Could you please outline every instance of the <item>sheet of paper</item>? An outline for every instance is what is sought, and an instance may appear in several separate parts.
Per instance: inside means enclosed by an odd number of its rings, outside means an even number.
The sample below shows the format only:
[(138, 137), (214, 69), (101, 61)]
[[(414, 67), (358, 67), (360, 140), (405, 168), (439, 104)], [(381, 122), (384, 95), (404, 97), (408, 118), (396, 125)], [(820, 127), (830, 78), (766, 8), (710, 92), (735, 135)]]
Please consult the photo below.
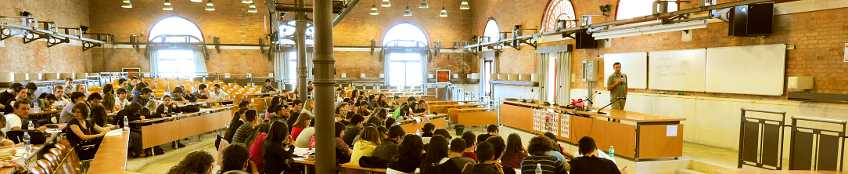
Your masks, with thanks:
[(678, 126), (676, 125), (668, 125), (667, 128), (667, 136), (669, 137), (673, 137), (677, 136), (678, 130)]
[(122, 135), (123, 131), (123, 129), (115, 129), (117, 130), (113, 130), (107, 133), (105, 136), (118, 136)]

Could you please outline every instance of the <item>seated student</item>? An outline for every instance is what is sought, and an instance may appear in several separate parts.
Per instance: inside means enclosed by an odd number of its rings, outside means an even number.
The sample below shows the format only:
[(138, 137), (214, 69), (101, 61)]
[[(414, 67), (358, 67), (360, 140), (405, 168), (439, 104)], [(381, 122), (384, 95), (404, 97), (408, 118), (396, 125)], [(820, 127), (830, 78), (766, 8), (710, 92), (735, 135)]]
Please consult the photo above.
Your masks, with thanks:
[(162, 101), (164, 102), (156, 108), (156, 115), (160, 117), (170, 117), (174, 114), (180, 112), (179, 108), (177, 107), (175, 103), (172, 102), (172, 97), (170, 96), (163, 96)]
[(453, 137), (451, 135), (445, 128), (439, 128), (434, 130), (433, 133), (435, 135), (440, 135), (446, 139), (446, 141), (450, 142)]
[[(146, 117), (139, 113), (141, 106), (137, 103), (131, 103), (126, 107), (122, 110), (117, 113), (114, 120), (111, 124), (120, 129), (124, 127), (123, 123), (124, 117), (127, 117), (128, 121), (140, 120)], [(142, 157), (146, 157), (147, 155), (142, 148), (141, 133), (139, 129), (131, 129), (130, 133), (131, 147), (130, 155), (137, 158)], [(94, 118), (94, 123), (98, 125), (98, 118)]]
[(80, 104), (85, 101), (85, 97), (86, 98), (84, 94), (79, 92), (74, 92), (72, 93), (71, 94), (71, 100), (72, 102), (65, 106), (60, 114), (59, 124), (60, 123), (66, 123), (75, 117), (73, 112), (73, 108), (78, 104), (85, 106), (85, 104)]
[[(134, 77), (130, 77), (129, 83), (127, 85), (123, 85), (130, 94), (132, 94), (133, 91), (139, 89), (135, 89), (135, 87), (138, 83), (139, 81), (138, 77), (132, 76)], [(120, 82), (119, 80), (119, 84), (120, 86)], [(132, 97), (134, 97), (133, 95)]]
[(25, 86), (25, 90), (27, 94), (27, 96), (21, 101), (32, 105), (34, 102), (36, 98), (36, 95), (34, 94), (38, 89), (38, 88), (35, 83), (31, 82), (28, 82)]
[(54, 94), (44, 93), (42, 93), (37, 100), (37, 104), (42, 111), (49, 111), (54, 110), (58, 107), (55, 105), (52, 104), (54, 103), (58, 100)]
[[(13, 83), (10, 88), (0, 93), (0, 111), (5, 111), (6, 107), (10, 101), (11, 100), (12, 100), (16, 97), (19, 90), (23, 89), (23, 85), (19, 83)], [(7, 114), (12, 112), (3, 112)]]
[[(350, 158), (352, 154), (352, 150), (351, 150), (349, 145), (344, 142), (341, 137), (345, 135), (344, 131), (345, 127), (342, 123), (336, 122), (335, 124), (335, 128), (334, 132), (335, 138), (334, 140), (336, 153), (337, 163), (340, 164), (346, 163), (350, 161)], [(313, 141), (314, 141), (314, 137), (313, 136)], [(310, 144), (314, 144), (314, 142), (313, 143)]]
[(375, 149), (381, 142), (379, 133), (377, 129), (373, 127), (366, 127), (360, 135), (360, 139), (354, 143), (354, 146), (351, 157), (351, 163), (358, 164), (360, 158), (367, 156), (373, 156), (373, 152)]
[(94, 131), (92, 123), (86, 119), (89, 117), (89, 111), (87, 105), (76, 105), (73, 107), (74, 119), (69, 120), (66, 126), (70, 129), (65, 129), (67, 138), (78, 155), (80, 160), (85, 160), (92, 159), (97, 150), (97, 148), (101, 139), (109, 130), (108, 128), (103, 131), (98, 133)]
[(391, 106), (387, 103), (386, 98), (387, 98), (386, 95), (381, 93), (377, 98), (378, 107), (386, 108), (390, 109), (394, 109), (395, 108), (391, 108)]
[[(286, 121), (288, 121), (287, 124), (288, 125), (294, 125), (294, 122), (296, 122), (301, 113), (303, 106), (303, 102), (299, 100), (294, 100), (292, 103), (290, 113), (290, 118)], [(293, 127), (289, 126), (289, 129), (293, 129), (291, 128)]]
[(487, 142), (483, 142), (478, 145), (478, 149), (477, 153), (481, 160), (480, 164), (474, 164), (468, 163), (464, 167), (463, 174), (515, 174), (515, 170), (510, 166), (504, 166), (498, 162), (498, 158), (495, 158), (495, 154), (496, 150), (491, 143)]
[(346, 144), (350, 145), (352, 148), (354, 144), (354, 141), (355, 137), (359, 135), (364, 127), (363, 120), (364, 122), (364, 117), (360, 115), (356, 114), (351, 118), (351, 122), (345, 129), (345, 134), (342, 138)]
[[(147, 88), (142, 88), (140, 93), (138, 94), (134, 94), (134, 97), (132, 101), (134, 103), (138, 103), (142, 106), (146, 106), (153, 91), (151, 89)], [(138, 86), (142, 86), (144, 85), (140, 85)], [(140, 84), (142, 84), (141, 82)]]
[(382, 159), (386, 161), (391, 161), (391, 157), (398, 152), (398, 144), (403, 141), (403, 137), (406, 133), (401, 126), (397, 125), (389, 127), (388, 134), (388, 138), (382, 139), (380, 145), (375, 148), (373, 155)]
[(570, 163), (571, 167), (570, 173), (575, 174), (627, 174), (626, 170), (619, 169), (614, 162), (604, 158), (599, 158), (596, 154), (598, 150), (596, 145), (594, 139), (588, 136), (584, 136), (578, 141), (578, 145), (579, 151), (583, 156), (574, 158)]
[(170, 94), (171, 100), (176, 103), (184, 103), (182, 104), (189, 103), (191, 100), (191, 98), (186, 98), (184, 90), (184, 88), (180, 87), (176, 87)]
[(271, 79), (265, 79), (264, 85), (261, 89), (261, 93), (263, 93), (276, 92), (276, 91), (271, 84)]
[(267, 108), (264, 116), (265, 120), (270, 120), (271, 116), (275, 113), (272, 109), (281, 104), (279, 96), (273, 96), (271, 100), (270, 99), (270, 104)]
[(169, 169), (168, 174), (211, 174), (214, 167), (214, 163), (215, 159), (212, 154), (206, 151), (201, 150), (197, 150), (189, 153), (186, 157), (177, 164)]
[(379, 104), (377, 100), (377, 96), (373, 94), (372, 94), (367, 97), (368, 108), (369, 110), (373, 110), (379, 107)]
[(134, 98), (135, 98), (135, 96), (143, 93), (142, 89), (148, 88), (148, 84), (145, 82), (139, 82), (133, 87), (134, 88), (130, 91)]
[[(303, 148), (309, 148), (312, 143), (313, 138), (314, 140), (314, 136), (315, 130), (313, 126), (307, 126), (306, 128), (301, 131), (295, 139), (296, 143), (296, 147)], [(312, 120), (308, 122), (312, 123)]]
[(195, 99), (195, 100), (191, 102), (202, 102), (209, 101), (210, 97), (209, 98), (210, 94), (208, 89), (207, 91), (207, 85), (205, 84), (201, 84), (199, 85), (198, 86), (198, 90), (191, 93), (191, 97)]
[[(234, 114), (230, 121), (229, 126), (226, 133), (224, 137), (221, 137), (228, 142), (228, 143), (233, 141), (232, 140), (238, 129), (245, 123), (241, 118), (243, 118), (248, 109), (244, 108), (241, 108), (235, 113)], [(218, 143), (217, 141), (216, 144)]]
[(141, 107), (140, 113), (147, 118), (151, 118), (149, 119), (156, 118), (163, 118), (162, 116), (157, 114), (156, 112), (157, 106), (158, 106), (157, 101), (153, 100), (148, 102), (147, 103), (142, 109)]
[(340, 103), (335, 109), (335, 119), (340, 122), (347, 124), (349, 123), (349, 121), (346, 117), (347, 109), (346, 111), (347, 104), (345, 103)]
[(262, 146), (264, 155), (263, 157), (264, 169), (264, 173), (282, 173), (285, 171), (292, 172), (286, 163), (286, 161), (292, 158), (292, 154), (295, 148), (291, 136), (288, 135), (288, 127), (285, 123), (279, 122), (272, 122), (268, 135), (263, 142)]
[(211, 101), (219, 101), (229, 99), (230, 97), (227, 93), (221, 90), (221, 88), (220, 84), (214, 84), (210, 93), (208, 94), (210, 102)]
[(101, 106), (103, 97), (99, 94), (101, 93), (93, 93), (88, 96), (86, 103), (86, 105), (90, 108), (94, 106)]
[(55, 86), (53, 90), (53, 94), (56, 96), (57, 100), (57, 101), (53, 103), (53, 106), (58, 109), (59, 108), (63, 108), (68, 104), (70, 103), (70, 98), (65, 94), (64, 89), (65, 88), (60, 85), (59, 86)]
[(416, 102), (416, 101), (415, 97), (411, 96), (410, 95), (407, 99), (407, 102), (405, 102), (409, 105), (411, 105)]
[(235, 133), (231, 142), (230, 141), (231, 144), (238, 143), (245, 144), (247, 141), (248, 136), (249, 136), (255, 133), (255, 128), (259, 123), (257, 116), (257, 112), (254, 110), (247, 110), (244, 115), (244, 123), (246, 124), (243, 124), (239, 127)]
[(130, 103), (128, 99), (127, 98), (127, 92), (124, 88), (120, 88), (116, 90), (117, 96), (115, 100), (115, 111), (119, 111), (126, 107)]
[(87, 91), (85, 86), (81, 84), (77, 84), (75, 88), (75, 92), (79, 92), (83, 93), (87, 96), (91, 94), (87, 92), (89, 91)]
[(500, 160), (500, 156), (504, 150), (506, 145), (504, 139), (500, 136), (491, 136), (485, 141), (491, 143), (492, 143), (492, 145), (495, 150), (495, 158), (499, 160)]
[(296, 120), (292, 126), (292, 130), (291, 130), (290, 134), (293, 138), (297, 138), (303, 130), (307, 128), (310, 125), (312, 118), (309, 114), (305, 113), (302, 113), (302, 114), (298, 116), (298, 120)]
[(416, 117), (421, 117), (426, 115), (426, 109), (423, 109), (423, 105), (420, 103), (414, 102), (411, 107), (413, 115), (418, 116)]
[(560, 162), (567, 162), (568, 159), (573, 159), (574, 157), (571, 153), (564, 151), (564, 147), (561, 145), (557, 143), (556, 135), (550, 132), (545, 132), (544, 136), (549, 138), (553, 141), (555, 145), (554, 150), (549, 152), (552, 156), (556, 156)]
[(448, 157), (448, 143), (445, 138), (440, 135), (435, 135), (430, 141), (428, 145), (427, 153), (423, 160), (421, 165), (419, 166), (421, 174), (456, 174), (461, 173), (461, 168), (457, 166), (455, 162)]
[[(21, 86), (12, 89), (15, 97), (11, 99), (10, 99), (3, 103), (4, 106), (13, 106), (15, 102), (16, 103), (23, 103), (28, 105), (29, 104), (24, 101), (27, 96), (26, 90)], [(4, 113), (8, 114), (13, 112), (13, 107), (5, 107)]]
[[(423, 137), (432, 137), (434, 136), (433, 132), (435, 128), (435, 124), (431, 123), (427, 123), (420, 129), (422, 130), (421, 135)], [(426, 142), (425, 144), (427, 144)]]
[(107, 84), (103, 87), (102, 98), (102, 104), (109, 113), (118, 111), (115, 106), (116, 100), (116, 96), (112, 84)]
[(250, 136), (245, 144), (250, 146), (249, 147), (250, 158), (252, 162), (253, 161), (257, 168), (259, 173), (264, 173), (263, 153), (262, 144), (265, 138), (270, 130), (270, 122), (263, 122), (256, 126), (256, 130), (254, 134)]
[(494, 135), (495, 136), (499, 135), (499, 130), (497, 125), (493, 124), (487, 126), (487, 134), (482, 134), (477, 136), (477, 142), (479, 142), (486, 141), (489, 137)]
[(368, 103), (364, 101), (361, 101), (358, 106), (357, 113), (358, 114), (365, 116), (371, 115), (371, 111), (368, 107)]
[(314, 100), (310, 99), (309, 99), (302, 105), (304, 105), (302, 110), (299, 112), (309, 114), (310, 117), (314, 118), (315, 116), (313, 112), (314, 110)]
[(384, 125), (387, 126), (394, 126), (396, 122), (397, 121), (393, 118), (386, 118), (385, 123)]
[(396, 109), (394, 112), (392, 116), (392, 118), (394, 118), (397, 120), (402, 120), (411, 119), (413, 116), (411, 112), (410, 111), (409, 105), (403, 105), (403, 103), (400, 107), (400, 109)]
[(413, 174), (420, 165), (422, 161), (423, 144), (420, 137), (416, 135), (412, 134), (408, 134), (403, 136), (403, 140), (398, 147), (397, 153), (392, 154), (392, 157), (388, 165), (387, 174)]
[(271, 114), (271, 115), (268, 120), (269, 122), (273, 122), (277, 121), (285, 123), (287, 123), (287, 121), (289, 117), (289, 113), (287, 109), (287, 105), (277, 105), (268, 109), (273, 112)]
[(542, 170), (544, 174), (566, 174), (570, 167), (568, 163), (559, 163), (556, 157), (548, 155), (547, 152), (553, 150), (554, 144), (555, 143), (548, 138), (541, 135), (539, 135), (532, 138), (531, 139), (527, 148), (528, 152), (530, 156), (524, 158), (521, 163), (521, 173), (534, 173), (538, 166), (540, 165)]
[(475, 138), (475, 134), (470, 131), (466, 131), (462, 134), (461, 138), (465, 141), (465, 150), (462, 154), (463, 157), (465, 157), (473, 159), (474, 161), (478, 161), (477, 156), (475, 152), (476, 148), (476, 144), (477, 142)]
[[(15, 131), (24, 130), (28, 129), (29, 122), (28, 120), (28, 116), (30, 108), (28, 103), (20, 102), (22, 103), (15, 103), (7, 107), (14, 110), (9, 114), (5, 115), (4, 120), (5, 126), (0, 129), (4, 134), (8, 134), (9, 131)], [(46, 126), (42, 126), (36, 129), (43, 132), (46, 131)]]
[(452, 161), (454, 161), (457, 166), (461, 166), (465, 168), (467, 168), (466, 164), (471, 164), (472, 166), (477, 163), (476, 162), (475, 160), (470, 158), (464, 157), (462, 157), (462, 155), (466, 148), (465, 149), (466, 144), (464, 140), (461, 138), (454, 138), (450, 143), (450, 157)]
[(508, 136), (507, 140), (507, 144), (505, 150), (501, 156), (501, 161), (503, 165), (507, 166), (516, 167), (520, 167), (521, 162), (523, 158), (529, 156), (525, 148), (520, 137), (517, 133), (513, 133)]
[(223, 151), (223, 159), (221, 168), (219, 172), (222, 173), (234, 170), (242, 171), (254, 174), (259, 174), (255, 164), (249, 160), (249, 153), (246, 147), (241, 144), (234, 144), (226, 147)]
[(384, 122), (383, 122), (387, 114), (385, 110), (381, 108), (376, 108), (378, 109), (374, 111), (376, 112), (370, 116), (365, 123), (365, 125), (369, 126), (382, 127)]

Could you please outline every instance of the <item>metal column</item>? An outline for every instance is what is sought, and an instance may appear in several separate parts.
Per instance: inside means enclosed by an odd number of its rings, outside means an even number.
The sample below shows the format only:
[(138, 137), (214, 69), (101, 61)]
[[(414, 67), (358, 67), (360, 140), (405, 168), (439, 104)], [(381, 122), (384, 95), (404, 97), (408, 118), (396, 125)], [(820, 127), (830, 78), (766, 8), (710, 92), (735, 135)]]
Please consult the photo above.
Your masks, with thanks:
[[(298, 59), (298, 64), (297, 68), (298, 78), (297, 86), (299, 87), (298, 92), (298, 99), (302, 101), (306, 101), (308, 95), (307, 82), (308, 71), (306, 61), (306, 40), (305, 33), (307, 22), (307, 17), (305, 12), (296, 12), (296, 33), (297, 41), (296, 43)], [(305, 8), (305, 0), (297, 0), (298, 8)]]
[[(335, 60), (333, 56), (333, 24), (332, 4), (331, 0), (316, 0), (314, 3), (313, 13), (314, 15), (315, 41), (313, 57), (314, 71), (313, 69), (315, 79), (314, 83), (315, 111), (315, 130), (327, 130), (335, 128), (334, 109), (334, 92), (335, 80), (334, 78), (335, 70), (334, 66)], [(318, 174), (330, 174), (336, 172), (334, 137), (333, 131), (315, 131), (316, 153), (320, 154), (316, 159), (316, 168)], [(302, 86), (301, 92), (306, 92), (305, 80), (301, 80)]]

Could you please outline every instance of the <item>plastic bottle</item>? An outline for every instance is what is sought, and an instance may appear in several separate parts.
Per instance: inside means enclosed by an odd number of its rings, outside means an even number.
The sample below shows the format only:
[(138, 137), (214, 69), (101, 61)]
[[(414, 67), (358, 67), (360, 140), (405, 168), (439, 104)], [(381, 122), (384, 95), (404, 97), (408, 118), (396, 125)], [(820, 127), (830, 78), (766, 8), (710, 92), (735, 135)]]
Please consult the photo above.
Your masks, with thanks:
[(420, 130), (416, 130), (416, 135), (420, 135), (418, 136), (422, 135), (420, 134)]
[(541, 167), (541, 163), (537, 163), (536, 169), (535, 170), (535, 174), (543, 174), (543, 171)]
[(123, 123), (123, 127), (124, 131), (129, 131), (129, 124), (128, 117), (126, 116), (124, 116)]
[(23, 140), (25, 144), (24, 146), (25, 150), (27, 153), (31, 151), (32, 147), (31, 146), (31, 141), (30, 141), (31, 139), (29, 134), (27, 133), (29, 132), (24, 132), (24, 135)]
[(28, 130), (35, 130), (35, 127), (32, 121), (29, 121), (28, 126)]
[(39, 113), (41, 111), (38, 105), (39, 104), (34, 105), (33, 109), (34, 107), (34, 111), (32, 112), (37, 113)]
[(610, 158), (613, 158), (614, 160), (614, 149), (612, 145), (609, 150), (609, 154)]

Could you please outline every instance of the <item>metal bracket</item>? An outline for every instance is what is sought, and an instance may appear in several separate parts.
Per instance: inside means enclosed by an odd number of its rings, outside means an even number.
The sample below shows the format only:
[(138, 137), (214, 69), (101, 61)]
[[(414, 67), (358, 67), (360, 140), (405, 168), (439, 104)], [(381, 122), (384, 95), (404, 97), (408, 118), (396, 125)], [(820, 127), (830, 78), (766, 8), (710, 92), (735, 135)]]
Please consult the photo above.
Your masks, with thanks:
[(713, 18), (719, 19), (725, 22), (728, 22), (729, 24), (729, 19), (725, 18), (722, 14), (723, 14), (730, 11), (730, 8), (725, 9), (720, 11), (718, 11), (713, 10), (710, 15), (712, 19)]
[(63, 38), (56, 37), (49, 35), (48, 36), (47, 41), (47, 45), (49, 49), (50, 47), (64, 43), (69, 43), (70, 41), (71, 40), (67, 38), (61, 39)]
[[(26, 44), (27, 44), (36, 40), (44, 38), (48, 38), (50, 36), (46, 34), (42, 34), (29, 31), (23, 38), (23, 42)], [(28, 36), (31, 36), (29, 35), (33, 36), (33, 39), (28, 39), (27, 35)]]
[(440, 54), (441, 45), (441, 41), (438, 41), (434, 42), (434, 56), (438, 56), (439, 52)]
[(213, 42), (215, 46), (215, 48), (218, 54), (220, 54), (220, 38), (216, 36), (217, 37), (213, 37)]
[(101, 43), (97, 43), (91, 42), (83, 41), (82, 46), (83, 44), (83, 51), (87, 51), (89, 49), (96, 47), (101, 47), (102, 45)]
[(371, 54), (372, 56), (376, 48), (376, 41), (377, 40), (373, 39), (371, 41)]
[(266, 45), (264, 44), (264, 40), (263, 38), (259, 38), (259, 46), (261, 54), (266, 54), (266, 50), (265, 50), (263, 45)]
[(0, 26), (0, 40), (5, 40), (14, 36), (17, 35), (18, 31), (12, 28), (8, 27), (4, 27)]
[(139, 36), (137, 35), (131, 35), (130, 37), (130, 41), (132, 45), (132, 49), (133, 47), (138, 53), (140, 50), (139, 42), (138, 40)]

